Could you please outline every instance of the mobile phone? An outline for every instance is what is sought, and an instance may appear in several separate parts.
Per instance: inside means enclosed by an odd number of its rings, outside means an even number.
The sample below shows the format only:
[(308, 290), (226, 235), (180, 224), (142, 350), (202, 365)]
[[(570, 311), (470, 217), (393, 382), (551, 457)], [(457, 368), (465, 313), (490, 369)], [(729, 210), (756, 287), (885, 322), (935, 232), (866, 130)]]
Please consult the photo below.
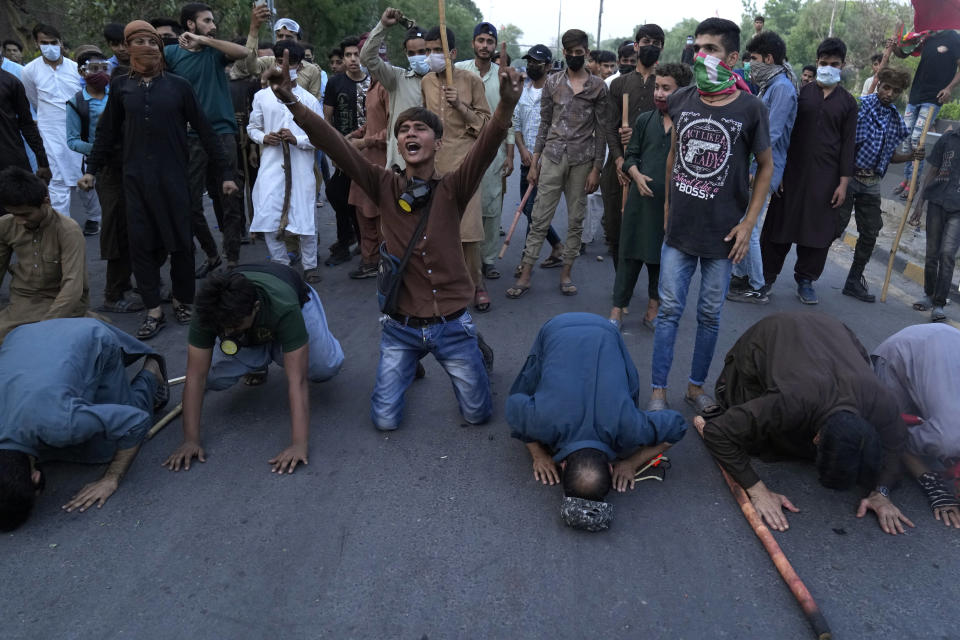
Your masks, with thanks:
[(416, 22), (405, 15), (401, 14), (398, 18), (398, 23), (408, 30), (416, 26)]
[(259, 7), (264, 6), (267, 4), (267, 0), (256, 0), (254, 3), (254, 8), (258, 8)]

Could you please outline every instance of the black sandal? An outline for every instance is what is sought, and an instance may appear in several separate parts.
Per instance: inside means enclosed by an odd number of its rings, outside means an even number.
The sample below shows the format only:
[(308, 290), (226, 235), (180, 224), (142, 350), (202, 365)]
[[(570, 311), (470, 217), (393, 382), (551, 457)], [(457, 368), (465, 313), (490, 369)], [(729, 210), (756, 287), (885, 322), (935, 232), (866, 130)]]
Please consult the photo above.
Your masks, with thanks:
[(147, 340), (152, 338), (157, 335), (165, 324), (166, 320), (164, 315), (161, 315), (158, 319), (148, 314), (144, 319), (136, 334), (136, 338), (140, 340)]
[(192, 317), (192, 310), (190, 306), (185, 304), (181, 304), (173, 307), (173, 310), (177, 323), (181, 325), (186, 325), (190, 324)]

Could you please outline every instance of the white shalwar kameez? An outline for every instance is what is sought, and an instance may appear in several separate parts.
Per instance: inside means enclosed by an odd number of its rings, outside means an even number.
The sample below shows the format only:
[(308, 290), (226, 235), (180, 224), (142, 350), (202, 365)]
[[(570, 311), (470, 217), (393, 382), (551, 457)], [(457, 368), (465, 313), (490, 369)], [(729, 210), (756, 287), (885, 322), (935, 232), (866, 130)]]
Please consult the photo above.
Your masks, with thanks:
[(49, 65), (41, 55), (23, 67), (21, 78), (28, 99), (37, 114), (37, 122), (49, 163), (52, 175), (48, 188), (52, 207), (60, 214), (70, 218), (71, 197), (75, 192), (82, 204), (88, 221), (100, 221), (100, 207), (95, 191), (83, 192), (75, 186), (82, 175), (82, 155), (71, 150), (67, 145), (66, 122), (66, 102), (83, 88), (76, 62), (64, 57), (56, 67)]
[[(271, 89), (265, 88), (255, 94), (247, 130), (249, 138), (262, 146), (260, 165), (252, 193), (254, 216), (249, 231), (263, 233), (273, 261), (289, 265), (289, 260), (284, 242), (278, 238), (285, 191), (285, 180), (282, 145), (264, 145), (263, 140), (266, 134), (288, 129), (297, 139), (296, 145), (290, 145), (290, 156), (292, 183), (286, 231), (299, 236), (304, 270), (315, 268), (317, 264), (317, 242), (315, 216), (316, 180), (314, 171), (315, 149), (307, 135), (295, 122), (288, 108), (280, 103)], [(323, 116), (319, 100), (299, 86), (294, 86), (293, 92), (307, 108)]]

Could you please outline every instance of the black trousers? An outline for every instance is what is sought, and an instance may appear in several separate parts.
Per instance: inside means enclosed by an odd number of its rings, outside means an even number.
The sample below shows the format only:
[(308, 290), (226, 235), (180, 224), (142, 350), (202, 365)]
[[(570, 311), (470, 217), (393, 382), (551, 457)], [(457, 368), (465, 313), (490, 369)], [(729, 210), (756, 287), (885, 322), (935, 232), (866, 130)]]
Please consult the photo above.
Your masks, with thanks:
[(96, 180), (96, 189), (102, 212), (100, 243), (101, 259), (107, 260), (106, 278), (104, 297), (107, 302), (115, 302), (123, 297), (124, 293), (132, 289), (131, 281), (132, 271), (129, 254), (129, 243), (127, 232), (126, 206), (121, 167), (105, 165)]
[(222, 234), (224, 253), (228, 261), (236, 262), (239, 258), (239, 250), (244, 228), (243, 207), (243, 194), (244, 186), (242, 174), (238, 173), (238, 165), (236, 137), (234, 134), (221, 134), (217, 137), (228, 161), (230, 175), (238, 187), (238, 192), (226, 197), (222, 193), (223, 176), (209, 159), (198, 137), (188, 137), (190, 155), (188, 165), (192, 220), (194, 235), (209, 259), (217, 257), (217, 247), (203, 213), (202, 193), (205, 187), (213, 203), (216, 218)]
[(326, 183), (326, 195), (336, 214), (337, 242), (345, 252), (360, 236), (355, 207), (348, 203), (351, 179), (342, 171), (338, 168)]
[(173, 298), (183, 304), (192, 304), (195, 292), (194, 260), (192, 250), (186, 250), (168, 254), (164, 248), (154, 249), (131, 246), (131, 257), (133, 269), (142, 300), (147, 310), (159, 307), (161, 303), (160, 288), (161, 281), (160, 270), (169, 255)]
[[(816, 248), (797, 245), (796, 250), (797, 259), (794, 269), (794, 277), (797, 284), (802, 280), (817, 281), (822, 274), (830, 247)], [(768, 287), (772, 285), (781, 271), (786, 258), (793, 244), (789, 243), (775, 243), (761, 236), (761, 251), (764, 279)]]

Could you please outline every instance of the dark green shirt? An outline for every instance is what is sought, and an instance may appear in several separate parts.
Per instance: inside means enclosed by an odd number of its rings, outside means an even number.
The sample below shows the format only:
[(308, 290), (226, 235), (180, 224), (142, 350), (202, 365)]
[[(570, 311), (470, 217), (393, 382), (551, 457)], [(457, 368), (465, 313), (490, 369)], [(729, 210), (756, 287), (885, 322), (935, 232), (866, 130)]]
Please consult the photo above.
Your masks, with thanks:
[[(192, 86), (197, 96), (199, 104), (214, 130), (218, 135), (238, 133), (225, 68), (230, 62), (223, 53), (211, 47), (204, 47), (194, 53), (177, 45), (167, 45), (164, 50), (167, 70), (187, 80)], [(191, 130), (190, 135), (197, 135)]]
[[(246, 272), (241, 269), (241, 273), (255, 285), (261, 306), (254, 320), (253, 326), (246, 332), (240, 341), (241, 345), (250, 346), (279, 342), (284, 353), (291, 352), (306, 345), (309, 339), (302, 313), (298, 294), (290, 285), (279, 278), (270, 274), (261, 272)], [(204, 349), (213, 349), (218, 336), (217, 329), (200, 324), (198, 316), (194, 314), (189, 330), (188, 342), (192, 346)]]
[(653, 193), (653, 197), (641, 196), (635, 182), (631, 181), (622, 221), (619, 250), (621, 258), (640, 260), (649, 264), (659, 264), (664, 232), (665, 169), (671, 138), (670, 132), (664, 132), (662, 114), (657, 109), (640, 114), (634, 122), (632, 135), (624, 156), (623, 172), (628, 174), (630, 167), (635, 166), (645, 175), (651, 178), (648, 186)]

